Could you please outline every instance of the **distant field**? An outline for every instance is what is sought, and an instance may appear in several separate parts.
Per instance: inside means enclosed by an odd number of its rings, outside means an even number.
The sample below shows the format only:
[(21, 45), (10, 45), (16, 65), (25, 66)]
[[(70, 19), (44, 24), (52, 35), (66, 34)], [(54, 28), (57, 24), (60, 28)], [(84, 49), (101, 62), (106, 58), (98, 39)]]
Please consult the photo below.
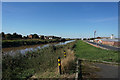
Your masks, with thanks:
[(78, 42), (77, 40), (75, 51), (77, 57), (83, 59), (92, 60), (90, 61), (95, 60), (102, 61), (115, 62), (119, 62), (118, 57), (118, 51), (106, 50), (94, 47), (84, 42), (79, 40)]

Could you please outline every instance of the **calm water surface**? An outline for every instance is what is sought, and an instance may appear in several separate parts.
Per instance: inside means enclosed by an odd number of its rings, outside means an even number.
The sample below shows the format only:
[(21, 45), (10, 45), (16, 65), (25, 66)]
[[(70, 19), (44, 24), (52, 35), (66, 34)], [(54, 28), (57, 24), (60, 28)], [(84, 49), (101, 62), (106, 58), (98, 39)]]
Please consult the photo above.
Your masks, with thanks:
[(76, 40), (72, 40), (63, 42), (56, 43), (44, 44), (38, 45), (34, 45), (24, 46), (16, 47), (8, 48), (4, 48), (2, 49), (3, 55), (8, 54), (13, 55), (17, 53), (21, 53), (24, 54), (28, 51), (33, 51), (34, 49), (34, 51), (42, 48), (49, 47), (51, 45), (57, 46), (58, 45), (64, 45), (71, 42), (72, 42)]

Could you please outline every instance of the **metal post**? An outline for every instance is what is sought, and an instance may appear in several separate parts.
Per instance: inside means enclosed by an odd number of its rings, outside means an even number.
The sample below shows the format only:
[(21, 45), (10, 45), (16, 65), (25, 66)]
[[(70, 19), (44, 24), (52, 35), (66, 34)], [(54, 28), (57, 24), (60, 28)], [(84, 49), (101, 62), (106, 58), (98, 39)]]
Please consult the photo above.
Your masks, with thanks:
[(58, 58), (58, 64), (59, 70), (58, 70), (61, 75), (61, 60), (59, 56)]
[(64, 49), (64, 56), (66, 59), (66, 53)]

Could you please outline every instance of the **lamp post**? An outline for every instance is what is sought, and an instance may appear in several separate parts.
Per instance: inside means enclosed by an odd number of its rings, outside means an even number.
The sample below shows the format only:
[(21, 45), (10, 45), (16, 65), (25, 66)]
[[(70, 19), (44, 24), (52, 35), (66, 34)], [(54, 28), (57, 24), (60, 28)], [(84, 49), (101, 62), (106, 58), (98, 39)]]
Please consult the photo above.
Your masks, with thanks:
[(96, 34), (96, 29), (94, 32), (94, 39)]

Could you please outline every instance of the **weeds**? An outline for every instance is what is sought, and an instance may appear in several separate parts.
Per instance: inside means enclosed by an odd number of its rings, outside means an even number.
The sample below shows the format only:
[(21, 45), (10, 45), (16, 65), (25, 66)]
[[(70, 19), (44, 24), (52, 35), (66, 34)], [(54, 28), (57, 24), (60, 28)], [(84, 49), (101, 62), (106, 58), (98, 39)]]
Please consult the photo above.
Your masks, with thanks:
[(72, 72), (76, 71), (73, 69), (76, 68), (72, 66), (75, 66), (75, 59), (74, 52), (69, 49), (68, 51), (67, 49), (67, 57), (63, 59), (61, 63), (62, 67), (62, 72), (65, 73), (72, 73), (69, 71), (74, 71)]
[[(38, 75), (38, 77), (44, 73), (48, 71), (52, 71), (50, 72), (55, 71), (53, 70), (57, 68), (57, 59), (59, 55), (62, 58), (64, 58), (64, 54), (63, 51), (68, 49), (69, 46), (69, 49), (72, 49), (72, 46), (76, 43), (74, 42), (71, 43), (69, 43), (65, 45), (54, 46), (46, 47), (46, 48), (35, 51), (30, 52), (26, 52), (25, 55), (23, 55), (19, 53), (15, 56), (13, 57), (9, 55), (3, 55), (2, 65), (3, 67), (2, 71), (3, 73), (2, 75), (3, 79), (14, 79), (12, 78), (22, 79), (20, 78), (26, 79), (34, 75), (34, 74)], [(71, 53), (70, 58), (68, 55), (69, 60), (70, 59), (71, 64), (72, 66), (72, 62), (71, 61), (74, 60), (74, 57), (72, 58), (73, 53), (72, 55)], [(65, 68), (70, 69), (72, 68), (68, 68), (67, 67)], [(69, 54), (69, 50), (68, 53)], [(65, 72), (67, 72), (66, 70)], [(43, 76), (45, 76), (44, 74)]]

